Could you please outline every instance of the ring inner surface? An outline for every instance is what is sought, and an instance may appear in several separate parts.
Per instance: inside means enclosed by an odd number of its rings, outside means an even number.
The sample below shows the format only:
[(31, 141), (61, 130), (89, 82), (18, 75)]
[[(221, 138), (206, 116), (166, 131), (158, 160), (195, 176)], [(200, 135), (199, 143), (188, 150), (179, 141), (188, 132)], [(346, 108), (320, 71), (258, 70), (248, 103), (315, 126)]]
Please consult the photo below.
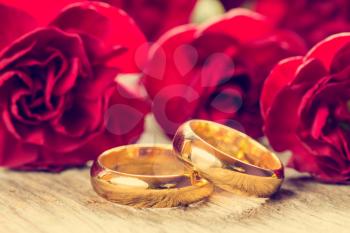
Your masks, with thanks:
[(190, 174), (186, 168), (173, 154), (172, 150), (155, 147), (127, 147), (113, 151), (100, 157), (100, 162), (104, 167), (116, 172), (103, 177), (111, 183), (118, 185), (123, 185), (142, 188), (160, 189), (179, 188), (193, 185), (194, 181), (190, 178)]
[(223, 156), (219, 154), (215, 153), (215, 157), (220, 157), (219, 159), (227, 163), (234, 162), (233, 158), (245, 163), (261, 168), (271, 170), (276, 170), (281, 168), (281, 164), (279, 160), (267, 149), (259, 143), (254, 140), (248, 136), (241, 133), (235, 130), (217, 124), (204, 121), (194, 121), (190, 123), (191, 130), (199, 137), (208, 144), (213, 147), (229, 156)]

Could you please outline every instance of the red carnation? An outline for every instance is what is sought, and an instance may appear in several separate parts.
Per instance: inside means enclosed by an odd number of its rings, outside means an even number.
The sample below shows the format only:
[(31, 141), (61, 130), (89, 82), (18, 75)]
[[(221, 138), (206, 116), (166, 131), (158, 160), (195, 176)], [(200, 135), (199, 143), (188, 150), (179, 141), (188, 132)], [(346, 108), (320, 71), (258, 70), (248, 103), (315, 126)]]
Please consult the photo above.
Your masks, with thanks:
[[(84, 164), (88, 160), (93, 159), (107, 148), (135, 141), (143, 130), (143, 118), (148, 106), (144, 100), (114, 80), (119, 73), (137, 71), (134, 57), (136, 49), (145, 42), (144, 36), (125, 13), (108, 5), (95, 2), (86, 2), (73, 4), (62, 10), (47, 26), (43, 24), (63, 7), (57, 0), (40, 11), (42, 15), (31, 15), (19, 9), (28, 6), (25, 2), (36, 5), (35, 1), (13, 1), (18, 4), (18, 9), (0, 3), (0, 20), (5, 26), (1, 27), (0, 52), (0, 165), (11, 168), (30, 169), (57, 170), (65, 167)], [(28, 7), (28, 12), (35, 13), (34, 7)]]
[(278, 151), (290, 150), (294, 153), (288, 165), (302, 172), (308, 172), (320, 180), (328, 182), (344, 182), (350, 180), (350, 70), (349, 56), (350, 52), (350, 33), (345, 33), (332, 36), (319, 43), (304, 57), (289, 58), (281, 62), (275, 67), (265, 83), (261, 99), (262, 113), (265, 120), (265, 133), (274, 149)]
[(169, 32), (159, 39), (150, 50), (149, 59), (143, 79), (145, 87), (153, 101), (153, 111), (156, 118), (167, 134), (172, 135), (181, 123), (192, 118), (199, 118), (212, 120), (223, 123), (247, 132), (250, 136), (257, 137), (262, 136), (262, 120), (260, 115), (259, 100), (262, 84), (272, 68), (281, 59), (293, 55), (304, 53), (304, 45), (294, 33), (274, 29), (263, 16), (244, 9), (238, 9), (230, 12), (213, 22), (204, 26), (197, 26), (191, 25), (179, 27)]

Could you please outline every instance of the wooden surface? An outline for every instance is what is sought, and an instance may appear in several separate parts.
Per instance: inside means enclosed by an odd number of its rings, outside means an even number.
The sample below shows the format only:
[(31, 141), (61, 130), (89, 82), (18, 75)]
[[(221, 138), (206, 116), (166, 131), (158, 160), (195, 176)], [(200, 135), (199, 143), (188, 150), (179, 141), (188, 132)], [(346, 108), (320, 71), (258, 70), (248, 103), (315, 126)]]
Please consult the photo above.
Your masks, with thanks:
[[(235, 196), (225, 192), (219, 191), (207, 201), (185, 208), (140, 210), (111, 203), (97, 196), (92, 189), (89, 182), (89, 168), (69, 170), (60, 174), (12, 172), (4, 170), (0, 171), (0, 233), (24, 232), (28, 233), (37, 232), (63, 233), (74, 232), (94, 233), (105, 232), (141, 233), (186, 232), (200, 233), (213, 232), (255, 232), (287, 232), (295, 233), (306, 232), (327, 232), (350, 233), (350, 186), (340, 186), (320, 184), (307, 177), (287, 169), (286, 174), (287, 178), (280, 193), (274, 198), (270, 200)], [(150, 118), (147, 132), (140, 141), (150, 143), (167, 141), (161, 134)]]

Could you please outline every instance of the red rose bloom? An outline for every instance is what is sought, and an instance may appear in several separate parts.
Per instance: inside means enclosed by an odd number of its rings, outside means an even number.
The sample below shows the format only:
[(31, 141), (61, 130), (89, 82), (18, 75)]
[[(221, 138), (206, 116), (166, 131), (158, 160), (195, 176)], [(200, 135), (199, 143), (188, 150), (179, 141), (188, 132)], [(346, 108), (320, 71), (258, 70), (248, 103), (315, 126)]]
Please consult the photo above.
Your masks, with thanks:
[[(65, 167), (84, 164), (88, 160), (93, 159), (107, 148), (135, 141), (143, 130), (143, 120), (147, 105), (142, 99), (115, 81), (115, 77), (122, 72), (136, 72), (133, 56), (138, 46), (145, 42), (145, 38), (126, 14), (106, 4), (86, 2), (72, 5), (64, 9), (49, 26), (37, 27), (39, 20), (21, 10), (0, 4), (0, 21), (7, 26), (1, 27), (0, 52), (0, 165), (11, 168), (50, 170), (58, 170)], [(129, 125), (134, 127), (125, 129)]]
[(282, 28), (290, 29), (296, 32), (305, 39), (309, 46), (311, 47), (328, 36), (336, 33), (348, 31), (350, 30), (350, 18), (349, 14), (350, 8), (350, 1), (346, 0), (257, 0), (256, 7), (257, 11), (269, 17), (271, 20)]
[(260, 115), (259, 100), (262, 85), (270, 70), (280, 59), (296, 54), (301, 54), (304, 50), (303, 43), (291, 32), (274, 30), (263, 16), (247, 10), (238, 9), (230, 12), (214, 22), (204, 26), (196, 26), (190, 25), (177, 28), (171, 31), (158, 40), (150, 50), (149, 59), (143, 79), (145, 87), (153, 101), (153, 111), (156, 118), (167, 134), (172, 135), (181, 123), (192, 118), (199, 118), (213, 120), (242, 130), (254, 137), (262, 137), (262, 120)]
[(125, 10), (136, 22), (143, 31), (149, 40), (155, 40), (166, 31), (176, 26), (188, 23), (193, 9), (197, 1), (198, 0), (101, 0), (115, 6), (119, 7)]
[(329, 182), (342, 182), (350, 180), (350, 74), (350, 63), (348, 58), (350, 53), (350, 33), (345, 33), (332, 36), (319, 43), (304, 57), (289, 58), (281, 62), (275, 67), (266, 81), (263, 90), (261, 100), (262, 111), (265, 121), (265, 133), (274, 149), (278, 151), (290, 150), (294, 153), (288, 165), (302, 172), (309, 172), (318, 179)]

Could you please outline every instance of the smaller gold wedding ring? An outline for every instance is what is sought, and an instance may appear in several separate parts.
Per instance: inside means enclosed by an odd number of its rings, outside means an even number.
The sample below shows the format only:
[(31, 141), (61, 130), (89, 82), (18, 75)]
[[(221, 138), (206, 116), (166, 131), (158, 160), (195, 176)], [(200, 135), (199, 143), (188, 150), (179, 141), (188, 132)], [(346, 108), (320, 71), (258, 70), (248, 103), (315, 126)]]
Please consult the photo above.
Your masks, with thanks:
[(202, 120), (192, 120), (183, 124), (177, 131), (173, 141), (174, 150), (179, 158), (201, 175), (200, 176), (209, 180), (216, 186), (230, 192), (261, 197), (269, 197), (278, 191), (284, 179), (284, 170), (281, 162), (276, 155), (256, 141), (243, 133), (223, 125), (214, 122)]
[(94, 190), (101, 196), (111, 201), (121, 204), (142, 208), (152, 207), (159, 208), (182, 206), (186, 206), (192, 203), (197, 202), (206, 198), (213, 192), (213, 185), (205, 179), (199, 177), (190, 169), (177, 159), (173, 152), (171, 145), (129, 145), (108, 150), (99, 156), (91, 169), (91, 180)]

